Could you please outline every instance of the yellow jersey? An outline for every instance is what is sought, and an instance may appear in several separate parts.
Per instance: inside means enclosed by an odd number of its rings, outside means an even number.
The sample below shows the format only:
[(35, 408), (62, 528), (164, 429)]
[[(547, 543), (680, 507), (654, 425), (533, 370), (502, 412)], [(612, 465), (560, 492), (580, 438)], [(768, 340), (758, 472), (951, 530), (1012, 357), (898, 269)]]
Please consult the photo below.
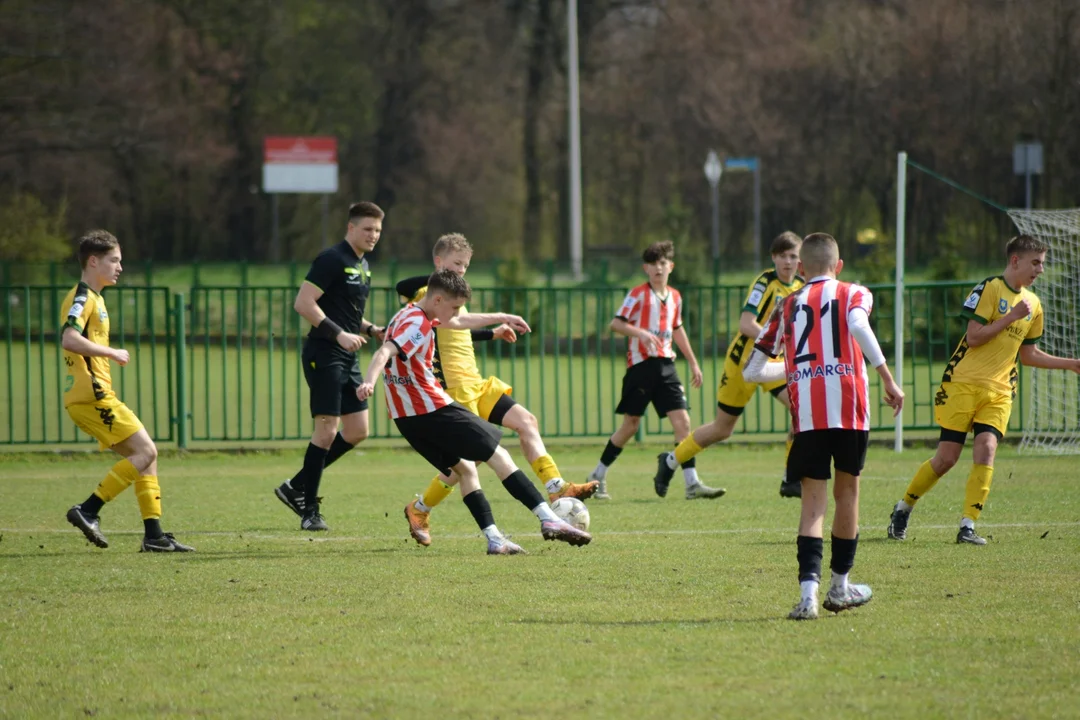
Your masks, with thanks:
[(986, 325), (1006, 315), (1020, 300), (1026, 300), (1031, 308), (1031, 314), (1012, 323), (986, 343), (976, 347), (969, 347), (966, 334), (960, 340), (942, 376), (942, 382), (959, 382), (977, 386), (1005, 394), (1015, 394), (1019, 377), (1018, 363), (1020, 347), (1024, 344), (1034, 344), (1041, 338), (1044, 328), (1043, 310), (1039, 298), (1027, 288), (1016, 290), (1010, 287), (1000, 275), (985, 280), (974, 288), (963, 304), (961, 315), (965, 318)]
[[(113, 396), (110, 372), (110, 360), (106, 357), (87, 357), (65, 350), (63, 356), (67, 371), (64, 387), (64, 406), (83, 403), (93, 403)], [(102, 296), (88, 287), (85, 283), (81, 282), (65, 296), (61, 309), (61, 333), (71, 326), (89, 340), (100, 345), (109, 346), (109, 316)]]
[[(435, 331), (435, 352), (433, 360), (433, 373), (445, 390), (484, 382), (477, 366), (473, 344), (474, 331), (437, 327)], [(427, 287), (423, 286), (408, 302), (418, 302), (426, 295)], [(462, 307), (458, 315), (468, 314), (467, 308)]]
[[(778, 301), (803, 287), (805, 283), (804, 279), (796, 274), (791, 283), (786, 284), (781, 282), (775, 269), (763, 271), (750, 285), (742, 311), (755, 313), (757, 324), (762, 325), (771, 314)], [(737, 365), (741, 367), (748, 361), (750, 354), (746, 350), (756, 339), (739, 332), (728, 347), (727, 355)]]

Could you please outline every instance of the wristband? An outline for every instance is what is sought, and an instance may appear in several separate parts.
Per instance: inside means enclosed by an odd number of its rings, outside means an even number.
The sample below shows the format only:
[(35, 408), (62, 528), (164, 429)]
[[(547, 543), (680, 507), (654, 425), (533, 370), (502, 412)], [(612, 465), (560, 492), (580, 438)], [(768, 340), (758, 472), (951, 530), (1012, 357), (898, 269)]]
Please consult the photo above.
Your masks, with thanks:
[(325, 317), (320, 324), (313, 329), (313, 336), (333, 341), (336, 341), (338, 336), (344, 330), (330, 319), (330, 318)]

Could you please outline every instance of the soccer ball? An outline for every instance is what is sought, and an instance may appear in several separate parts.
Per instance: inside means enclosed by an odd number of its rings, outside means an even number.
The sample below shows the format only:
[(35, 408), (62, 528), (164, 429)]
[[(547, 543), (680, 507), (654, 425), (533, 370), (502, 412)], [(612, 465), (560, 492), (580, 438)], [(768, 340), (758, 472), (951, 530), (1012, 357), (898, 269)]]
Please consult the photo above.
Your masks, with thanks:
[(558, 499), (551, 505), (552, 509), (558, 517), (577, 529), (584, 531), (588, 530), (590, 523), (590, 514), (588, 509), (583, 502), (575, 498), (566, 497)]

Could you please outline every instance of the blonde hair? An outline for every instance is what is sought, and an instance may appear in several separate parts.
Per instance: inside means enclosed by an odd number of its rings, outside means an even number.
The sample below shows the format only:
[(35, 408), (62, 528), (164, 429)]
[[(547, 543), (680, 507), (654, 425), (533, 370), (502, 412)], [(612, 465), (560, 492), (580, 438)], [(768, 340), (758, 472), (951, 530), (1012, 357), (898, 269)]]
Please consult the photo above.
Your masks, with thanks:
[(811, 277), (829, 272), (835, 267), (839, 259), (839, 249), (836, 241), (832, 236), (825, 233), (813, 233), (804, 238), (800, 250), (800, 258), (806, 275)]
[(436, 242), (433, 249), (433, 258), (444, 257), (454, 252), (465, 251), (471, 253), (473, 252), (473, 248), (465, 236), (459, 233), (449, 233), (441, 236)]

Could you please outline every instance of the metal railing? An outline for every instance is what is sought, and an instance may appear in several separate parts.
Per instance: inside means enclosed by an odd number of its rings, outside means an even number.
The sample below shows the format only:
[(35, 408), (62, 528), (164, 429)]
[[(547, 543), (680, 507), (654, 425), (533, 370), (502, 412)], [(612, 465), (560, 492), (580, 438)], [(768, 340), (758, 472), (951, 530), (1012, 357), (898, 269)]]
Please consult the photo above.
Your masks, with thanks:
[[(267, 442), (310, 438), (311, 422), (299, 354), (308, 325), (292, 308), (295, 291), (292, 287), (196, 287), (187, 296), (158, 287), (117, 286), (104, 291), (111, 321), (111, 344), (131, 352), (131, 362), (123, 368), (113, 365), (114, 389), (136, 413), (156, 440), (186, 447), (189, 442)], [(481, 375), (496, 375), (514, 387), (514, 398), (537, 415), (545, 438), (602, 437), (611, 433), (621, 421), (614, 415), (626, 366), (626, 339), (612, 333), (608, 326), (627, 289), (618, 288), (476, 288), (470, 306), (473, 311), (506, 311), (526, 316), (535, 331), (511, 345), (496, 340), (475, 345)], [(71, 286), (0, 286), (0, 340), (0, 445), (59, 445), (91, 441), (73, 425), (62, 407), (63, 361), (59, 343), (60, 305)], [(958, 312), (973, 282), (916, 284), (906, 287), (905, 429), (934, 429), (933, 397), (943, 369), (967, 324)], [(737, 331), (745, 290), (741, 285), (683, 289), (684, 323), (704, 373), (702, 388), (690, 388), (687, 364), (679, 359), (677, 367), (687, 387), (694, 427), (711, 419), (728, 344)], [(740, 418), (735, 433), (747, 435), (782, 433), (788, 428), (788, 412), (767, 394), (758, 392)], [(876, 304), (871, 318), (887, 357), (893, 357), (893, 288), (873, 286)], [(394, 290), (378, 287), (369, 300), (368, 317), (383, 325), (400, 306)], [(398, 435), (386, 414), (379, 382), (372, 403), (371, 436), (384, 438)], [(877, 376), (871, 373), (872, 422), (874, 429), (891, 430), (894, 418), (881, 402)], [(1022, 430), (1027, 384), (1022, 373), (1021, 390), (1009, 429)], [(669, 434), (671, 429), (651, 413), (643, 424), (645, 434)], [(372, 347), (361, 351), (361, 370), (366, 366)]]

